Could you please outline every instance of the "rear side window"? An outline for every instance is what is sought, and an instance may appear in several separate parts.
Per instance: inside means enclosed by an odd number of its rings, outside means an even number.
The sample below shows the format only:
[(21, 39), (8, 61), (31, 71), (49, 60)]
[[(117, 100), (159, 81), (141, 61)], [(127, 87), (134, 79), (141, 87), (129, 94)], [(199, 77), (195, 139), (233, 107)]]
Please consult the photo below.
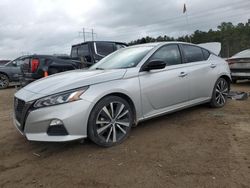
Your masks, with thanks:
[(78, 53), (77, 51), (78, 57), (83, 57), (89, 55), (89, 51), (88, 44), (84, 44), (78, 47)]
[(183, 46), (183, 50), (185, 57), (187, 61), (187, 63), (202, 61), (204, 60), (202, 49), (200, 47), (189, 45), (181, 45)]
[(203, 54), (204, 58), (204, 60), (207, 60), (209, 58), (210, 54), (210, 52), (208, 50), (202, 49)]
[(115, 51), (114, 46), (114, 44), (112, 43), (96, 42), (96, 50), (97, 54), (102, 56), (106, 56)]
[(75, 58), (76, 56), (77, 58), (77, 46), (73, 47), (72, 48), (71, 53), (71, 57)]
[(165, 62), (167, 66), (179, 64), (183, 63), (182, 62), (181, 57), (179, 49), (177, 45), (173, 44), (174, 45), (167, 45), (162, 47), (151, 56), (150, 60), (160, 60)]

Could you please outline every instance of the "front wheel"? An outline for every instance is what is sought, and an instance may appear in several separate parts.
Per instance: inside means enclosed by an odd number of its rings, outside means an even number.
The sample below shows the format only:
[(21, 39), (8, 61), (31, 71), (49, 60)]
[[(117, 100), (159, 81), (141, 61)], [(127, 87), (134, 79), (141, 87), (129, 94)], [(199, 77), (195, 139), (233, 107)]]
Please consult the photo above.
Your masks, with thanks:
[(227, 99), (229, 91), (229, 83), (224, 78), (220, 78), (216, 81), (213, 91), (212, 98), (210, 102), (210, 106), (213, 107), (219, 108), (224, 106), (227, 101)]
[(115, 96), (109, 96), (104, 98), (96, 104), (91, 113), (89, 118), (88, 125), (88, 136), (92, 141), (101, 146), (106, 147), (110, 147), (120, 143), (124, 141), (128, 137), (133, 121), (133, 115), (132, 110), (130, 106), (127, 101), (122, 98)]
[(9, 80), (8, 76), (7, 76), (4, 74), (0, 74), (0, 89), (4, 89), (8, 87), (9, 85)]

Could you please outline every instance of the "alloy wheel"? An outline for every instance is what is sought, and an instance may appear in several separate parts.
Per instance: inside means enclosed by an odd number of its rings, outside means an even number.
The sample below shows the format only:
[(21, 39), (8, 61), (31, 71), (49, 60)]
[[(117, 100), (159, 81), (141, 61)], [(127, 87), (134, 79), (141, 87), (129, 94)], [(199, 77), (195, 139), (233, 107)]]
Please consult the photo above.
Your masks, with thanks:
[(118, 142), (124, 138), (127, 134), (130, 129), (131, 119), (129, 109), (123, 103), (116, 101), (118, 102), (111, 102), (107, 105), (103, 106), (96, 118), (96, 131), (99, 138), (100, 138), (107, 143), (114, 143)]
[(228, 82), (227, 84), (226, 80), (223, 79), (219, 80), (219, 81), (216, 86), (215, 95), (215, 99), (217, 104), (221, 106), (223, 106), (226, 102), (229, 90), (228, 86)]
[(9, 80), (7, 76), (3, 74), (0, 74), (0, 88), (7, 88), (9, 83)]

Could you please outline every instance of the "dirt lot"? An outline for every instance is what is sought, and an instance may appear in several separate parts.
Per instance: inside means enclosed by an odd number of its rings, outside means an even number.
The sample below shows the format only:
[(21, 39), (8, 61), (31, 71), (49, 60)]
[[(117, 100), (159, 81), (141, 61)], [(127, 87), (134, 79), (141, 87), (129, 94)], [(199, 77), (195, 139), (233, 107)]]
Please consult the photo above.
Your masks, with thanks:
[[(128, 140), (118, 146), (106, 149), (100, 148), (88, 141), (82, 144), (78, 142), (62, 143), (48, 143), (30, 142), (20, 135), (12, 125), (11, 115), (12, 105), (12, 98), (15, 88), (0, 91), (0, 187), (193, 187), (250, 187), (250, 99), (242, 101), (229, 100), (228, 104), (222, 109), (212, 109), (204, 105), (185, 110), (179, 112), (142, 123), (137, 127), (133, 129)], [(250, 92), (250, 82), (245, 82), (233, 86), (233, 90), (238, 90)]]

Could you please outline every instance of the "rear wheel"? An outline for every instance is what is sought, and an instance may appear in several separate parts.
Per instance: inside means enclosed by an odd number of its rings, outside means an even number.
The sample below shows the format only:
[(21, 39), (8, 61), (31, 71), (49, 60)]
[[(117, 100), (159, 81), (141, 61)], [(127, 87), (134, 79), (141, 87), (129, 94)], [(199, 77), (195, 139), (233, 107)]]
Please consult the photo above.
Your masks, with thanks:
[(7, 76), (4, 74), (0, 74), (0, 89), (4, 89), (8, 87), (9, 85), (9, 80), (8, 76)]
[(226, 103), (229, 91), (229, 84), (226, 79), (222, 78), (219, 78), (216, 82), (214, 88), (211, 101), (210, 104), (213, 107), (220, 108), (218, 107), (223, 107), (225, 104)]
[(88, 124), (88, 136), (92, 141), (101, 146), (110, 147), (120, 143), (124, 141), (128, 137), (133, 121), (133, 117), (131, 108), (127, 101), (119, 97), (115, 96), (109, 96), (104, 98), (99, 102), (95, 106), (91, 112)]

